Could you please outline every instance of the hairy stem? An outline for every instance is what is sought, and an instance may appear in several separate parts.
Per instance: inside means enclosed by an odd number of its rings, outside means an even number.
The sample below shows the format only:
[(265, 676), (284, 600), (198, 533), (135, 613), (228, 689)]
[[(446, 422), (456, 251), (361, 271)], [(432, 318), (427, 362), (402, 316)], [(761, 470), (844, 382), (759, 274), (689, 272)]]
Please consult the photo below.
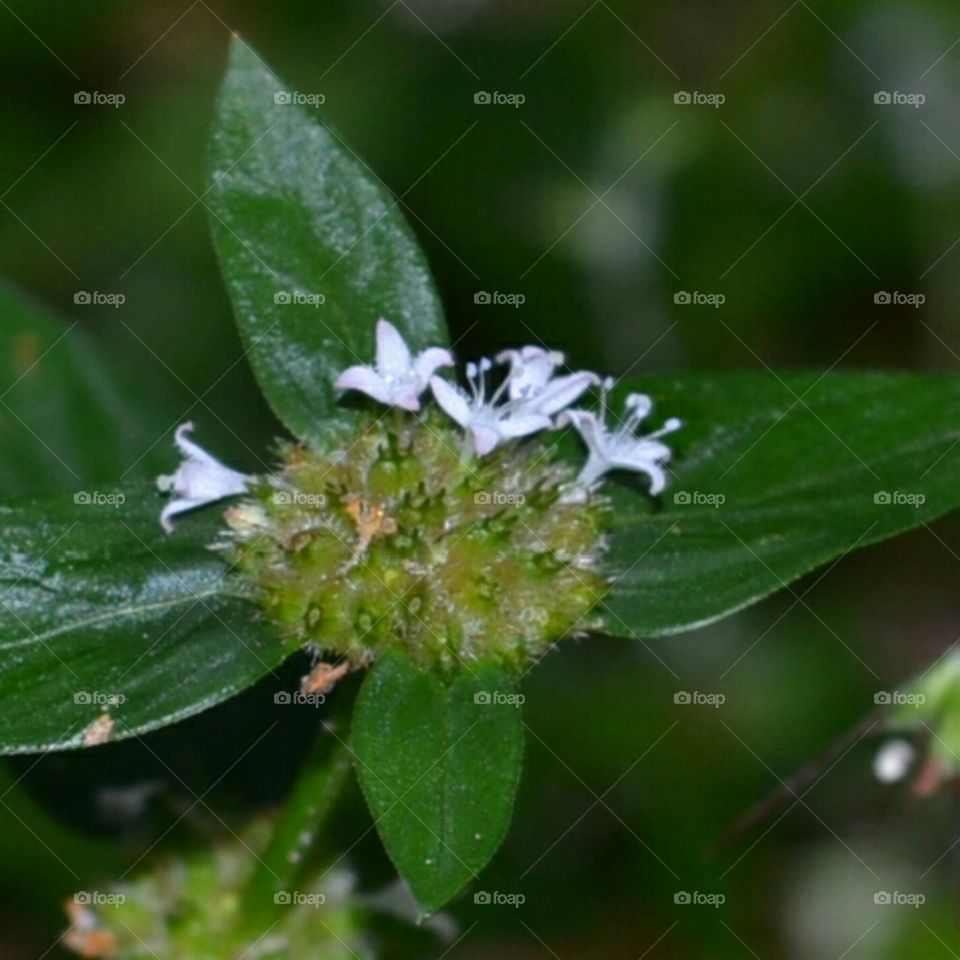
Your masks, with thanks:
[(334, 738), (321, 735), (307, 759), (289, 795), (246, 893), (244, 916), (255, 923), (269, 916), (275, 909), (275, 894), (293, 890), (303, 864), (344, 786), (350, 769), (350, 759), (346, 747)]

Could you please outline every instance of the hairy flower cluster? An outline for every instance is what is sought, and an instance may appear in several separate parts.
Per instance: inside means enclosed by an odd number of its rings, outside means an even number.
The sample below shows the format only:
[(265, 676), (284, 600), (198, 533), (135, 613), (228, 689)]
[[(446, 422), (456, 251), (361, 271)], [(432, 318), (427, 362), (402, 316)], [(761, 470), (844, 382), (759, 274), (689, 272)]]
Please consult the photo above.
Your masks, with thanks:
[(342, 869), (304, 882), (297, 891), (286, 891), (274, 897), (275, 922), (265, 931), (252, 928), (243, 912), (243, 896), (257, 860), (253, 851), (264, 849), (269, 825), (259, 822), (247, 830), (243, 838), (185, 857), (168, 857), (139, 872), (135, 877), (102, 890), (77, 892), (65, 905), (70, 924), (61, 941), (82, 957), (109, 960), (199, 960), (226, 957), (245, 957), (263, 960), (297, 960), (318, 955), (331, 960), (355, 960), (372, 956), (360, 937), (360, 916), (350, 902), (352, 877)]
[[(664, 489), (670, 450), (659, 438), (681, 426), (675, 418), (647, 436), (638, 433), (653, 404), (644, 394), (629, 394), (625, 419), (608, 428), (608, 396), (614, 382), (587, 371), (559, 374), (564, 355), (531, 345), (466, 365), (468, 390), (436, 375), (455, 361), (449, 351), (434, 346), (415, 356), (390, 322), (377, 323), (375, 363), (349, 367), (336, 380), (338, 390), (356, 390), (393, 409), (377, 418), (361, 415), (322, 451), (306, 444), (283, 448), (281, 471), (265, 478), (248, 477), (226, 467), (187, 439), (190, 423), (178, 429), (174, 440), (186, 458), (175, 475), (159, 479), (161, 490), (174, 493), (160, 519), (169, 533), (173, 515), (228, 496), (247, 495), (225, 515), (231, 533), (224, 544), (245, 594), (251, 595), (283, 630), (285, 640), (341, 656), (351, 667), (365, 664), (386, 648), (400, 644), (424, 662), (445, 669), (487, 655), (517, 667), (540, 656), (555, 639), (599, 625), (591, 615), (608, 588), (602, 569), (604, 498), (596, 492), (603, 475), (615, 469), (647, 474), (653, 495)], [(552, 446), (525, 442), (532, 434), (572, 425), (588, 447), (587, 461), (579, 472), (552, 454)], [(599, 412), (572, 407), (593, 387), (602, 395)], [(422, 397), (429, 389), (437, 406), (422, 410)], [(491, 383), (497, 365), (505, 371), (498, 384)]]
[(424, 663), (448, 669), (488, 654), (518, 666), (541, 655), (552, 640), (599, 624), (586, 618), (607, 589), (600, 571), (602, 499), (589, 504), (567, 502), (563, 496), (574, 477), (571, 469), (533, 445), (507, 446), (481, 461), (464, 454), (460, 436), (433, 411), (422, 420), (399, 416), (368, 420), (359, 431), (344, 432), (339, 445), (323, 453), (302, 446), (285, 449), (283, 472), (251, 489), (253, 497), (226, 511), (232, 533), (229, 555), (265, 610), (290, 640), (344, 656), (353, 666), (366, 664), (383, 650), (399, 643)]

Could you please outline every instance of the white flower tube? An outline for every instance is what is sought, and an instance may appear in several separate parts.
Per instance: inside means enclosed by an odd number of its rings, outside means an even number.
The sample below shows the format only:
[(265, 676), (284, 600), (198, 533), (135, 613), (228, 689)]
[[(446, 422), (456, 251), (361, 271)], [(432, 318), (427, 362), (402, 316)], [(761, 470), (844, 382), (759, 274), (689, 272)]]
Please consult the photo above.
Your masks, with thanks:
[(162, 475), (157, 478), (157, 486), (160, 491), (174, 495), (161, 512), (160, 523), (169, 535), (175, 529), (170, 519), (176, 515), (228, 497), (246, 493), (250, 478), (225, 466), (188, 438), (187, 434), (194, 430), (193, 422), (185, 422), (175, 430), (175, 444), (185, 459), (174, 475)]

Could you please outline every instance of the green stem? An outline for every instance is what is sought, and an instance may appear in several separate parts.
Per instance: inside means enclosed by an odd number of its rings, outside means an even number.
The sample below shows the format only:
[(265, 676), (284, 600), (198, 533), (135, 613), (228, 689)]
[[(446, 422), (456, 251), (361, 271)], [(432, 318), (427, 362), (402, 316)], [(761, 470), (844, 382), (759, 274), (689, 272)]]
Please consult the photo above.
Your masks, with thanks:
[(335, 739), (321, 734), (308, 757), (291, 791), (246, 892), (244, 916), (256, 924), (275, 910), (275, 893), (293, 890), (303, 864), (345, 783), (350, 769), (350, 759), (346, 747)]

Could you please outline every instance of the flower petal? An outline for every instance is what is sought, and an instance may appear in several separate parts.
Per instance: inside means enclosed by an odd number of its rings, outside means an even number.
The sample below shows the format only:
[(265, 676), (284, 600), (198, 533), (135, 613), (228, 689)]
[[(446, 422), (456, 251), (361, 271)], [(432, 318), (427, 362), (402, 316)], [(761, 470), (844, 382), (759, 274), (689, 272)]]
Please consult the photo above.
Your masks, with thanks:
[(339, 376), (334, 385), (337, 390), (356, 390), (364, 393), (381, 403), (388, 404), (392, 403), (391, 392), (386, 382), (372, 367), (357, 365), (348, 368)]
[(638, 464), (632, 468), (636, 471), (646, 473), (650, 478), (650, 495), (656, 495), (663, 491), (666, 485), (666, 473), (657, 463), (650, 462), (643, 464)]
[(185, 458), (220, 466), (219, 462), (202, 448), (188, 438), (188, 434), (194, 432), (195, 426), (191, 420), (183, 423), (176, 428), (174, 438), (175, 445)]
[(418, 397), (419, 391), (412, 385), (405, 386), (395, 386), (391, 388), (391, 403), (392, 405), (411, 412), (417, 412), (422, 408)]
[(175, 528), (171, 521), (171, 517), (183, 512), (190, 510), (202, 505), (202, 502), (186, 499), (176, 499), (168, 502), (163, 509), (160, 516), (160, 522), (164, 530), (168, 534), (172, 534)]
[(602, 446), (602, 438), (604, 429), (596, 414), (590, 411), (575, 409), (565, 411), (558, 420), (559, 425), (571, 424), (580, 434), (588, 449), (591, 454), (603, 455)]
[(377, 323), (376, 330), (376, 365), (378, 373), (384, 376), (399, 376), (408, 375), (411, 371), (411, 354), (401, 334), (390, 322), (381, 318)]
[(535, 408), (537, 412), (549, 416), (555, 415), (574, 402), (589, 388), (599, 383), (599, 377), (587, 371), (582, 371), (577, 373), (559, 377), (549, 382), (535, 398)]
[(175, 498), (168, 502), (161, 512), (160, 522), (167, 533), (173, 533), (173, 526), (169, 519), (178, 513), (228, 497), (246, 493), (250, 478), (226, 466), (187, 438), (187, 434), (193, 430), (193, 423), (187, 422), (179, 426), (175, 432), (175, 443), (185, 458), (174, 475), (157, 477), (157, 487), (163, 492), (174, 494)]
[(443, 411), (462, 427), (468, 427), (472, 418), (472, 414), (468, 398), (460, 389), (437, 376), (432, 376), (429, 382), (434, 397)]
[(515, 413), (496, 422), (496, 428), (501, 438), (514, 438), (526, 436), (548, 428), (552, 425), (549, 417), (538, 413)]
[(509, 361), (511, 368), (508, 378), (510, 400), (531, 399), (539, 394), (547, 385), (556, 367), (564, 363), (564, 355), (556, 351), (550, 351), (537, 346), (526, 346), (518, 350), (506, 350), (497, 355), (496, 360), (501, 363)]
[(483, 425), (475, 425), (471, 429), (474, 442), (474, 447), (475, 451), (478, 456), (484, 456), (491, 452), (499, 443), (501, 436), (495, 428)]
[(454, 358), (448, 350), (434, 347), (426, 349), (416, 357), (413, 363), (413, 368), (417, 383), (419, 392), (423, 391), (438, 368), (454, 366)]

